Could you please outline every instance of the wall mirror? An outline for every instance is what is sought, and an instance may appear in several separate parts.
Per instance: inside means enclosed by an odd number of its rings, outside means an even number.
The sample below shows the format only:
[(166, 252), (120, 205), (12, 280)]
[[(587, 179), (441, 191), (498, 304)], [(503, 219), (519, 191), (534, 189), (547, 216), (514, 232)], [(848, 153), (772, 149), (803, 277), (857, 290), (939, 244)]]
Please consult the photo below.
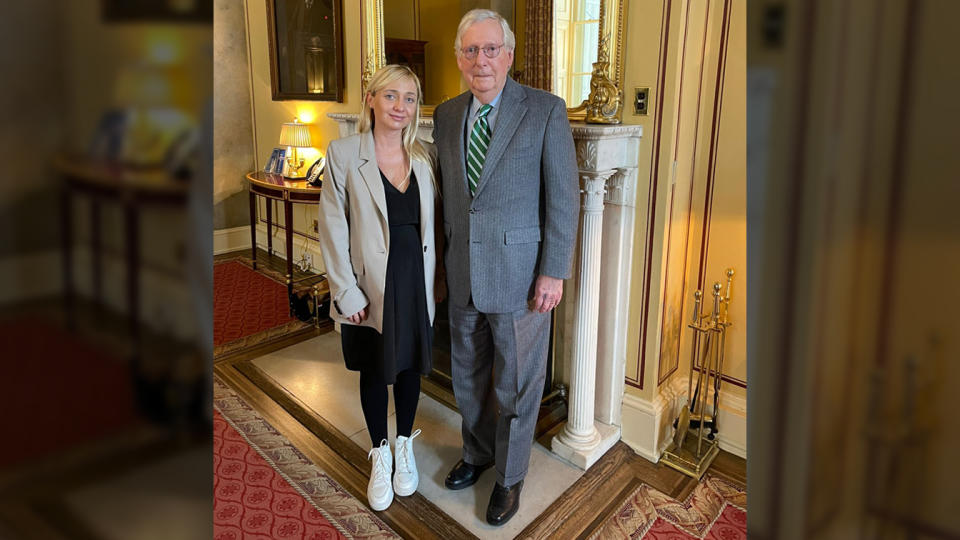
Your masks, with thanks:
[(266, 0), (272, 92), (273, 100), (290, 100), (343, 101), (343, 59), (342, 0)]
[[(528, 27), (523, 19), (534, 0), (362, 0), (363, 36), (363, 88), (376, 69), (388, 63), (407, 63), (419, 74), (424, 87), (424, 105), (422, 114), (431, 116), (434, 106), (465, 91), (453, 52), (453, 44), (459, 20), (466, 11), (475, 8), (493, 9), (503, 15), (517, 34), (517, 46), (520, 50), (527, 43), (521, 29)], [(588, 115), (583, 104), (596, 84), (591, 85), (597, 59), (608, 61), (600, 70), (607, 79), (606, 95), (612, 92), (620, 93), (622, 86), (622, 58), (626, 0), (553, 0), (553, 44), (543, 44), (553, 55), (552, 92), (566, 100), (571, 120), (584, 120)], [(523, 72), (522, 52), (518, 50), (513, 70)]]

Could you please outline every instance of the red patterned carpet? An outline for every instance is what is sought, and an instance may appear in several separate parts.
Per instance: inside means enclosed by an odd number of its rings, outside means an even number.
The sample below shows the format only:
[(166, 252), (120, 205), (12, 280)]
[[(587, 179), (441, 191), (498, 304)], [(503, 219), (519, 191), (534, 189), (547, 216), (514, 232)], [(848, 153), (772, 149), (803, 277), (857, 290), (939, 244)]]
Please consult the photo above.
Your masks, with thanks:
[(3, 429), (9, 443), (0, 445), (0, 468), (36, 459), (117, 434), (139, 422), (135, 404), (129, 365), (104, 349), (53, 322), (37, 317), (0, 321), (0, 343), (4, 344), (7, 369), (5, 376), (7, 381), (33, 381), (35, 384), (8, 384), (0, 394), (0, 405), (6, 412)]
[(215, 472), (214, 521), (215, 538), (224, 540), (246, 538), (266, 539), (271, 538), (347, 538), (377, 540), (392, 540), (401, 538), (362, 502), (353, 496), (296, 448), (243, 399), (215, 376), (214, 381), (214, 468)]
[(279, 538), (329, 540), (347, 538), (302, 496), (248, 444), (242, 436), (224, 420), (219, 411), (214, 411), (214, 539), (219, 540), (264, 539)]
[(651, 540), (675, 540), (690, 539), (723, 540), (746, 540), (746, 491), (721, 478), (706, 475), (696, 487), (686, 501), (678, 501), (646, 485), (642, 485), (626, 498), (618, 510), (592, 535), (590, 539), (641, 538)]
[(280, 336), (310, 326), (290, 316), (286, 286), (251, 268), (239, 260), (230, 260), (214, 264), (214, 339), (215, 355), (250, 346), (267, 339)]

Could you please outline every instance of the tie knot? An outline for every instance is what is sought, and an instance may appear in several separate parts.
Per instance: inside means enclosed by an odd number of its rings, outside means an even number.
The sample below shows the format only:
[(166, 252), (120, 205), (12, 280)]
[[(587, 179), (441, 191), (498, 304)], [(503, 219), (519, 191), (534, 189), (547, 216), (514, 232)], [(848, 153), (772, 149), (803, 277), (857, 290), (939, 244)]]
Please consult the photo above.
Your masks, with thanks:
[(487, 116), (492, 110), (493, 109), (492, 105), (488, 104), (486, 104), (481, 106), (478, 113), (478, 117), (483, 118)]

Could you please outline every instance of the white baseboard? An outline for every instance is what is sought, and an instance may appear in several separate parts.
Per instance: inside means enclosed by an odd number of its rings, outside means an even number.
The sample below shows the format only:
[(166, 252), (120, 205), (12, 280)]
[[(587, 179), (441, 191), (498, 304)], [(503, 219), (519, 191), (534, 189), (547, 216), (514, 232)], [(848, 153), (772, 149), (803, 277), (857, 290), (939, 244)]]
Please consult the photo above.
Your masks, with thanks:
[[(241, 250), (250, 250), (250, 230), (248, 226), (234, 228), (214, 230), (214, 255)], [(309, 253), (312, 257), (312, 272), (321, 273), (325, 271), (321, 252), (317, 241), (295, 236), (293, 241), (294, 263), (298, 262), (302, 253)], [(273, 253), (281, 258), (286, 259), (286, 247), (282, 229), (273, 227), (274, 236), (272, 244)], [(267, 250), (267, 236), (266, 225), (262, 223), (257, 223), (257, 246), (263, 250)]]
[(720, 448), (745, 459), (747, 458), (747, 406), (746, 397), (725, 393), (721, 389), (721, 398), (719, 408), (719, 444)]
[(0, 280), (4, 285), (0, 290), (0, 303), (14, 302), (52, 296), (62, 293), (63, 288), (62, 265), (61, 253), (58, 249), (44, 251), (11, 256), (0, 259)]
[(625, 392), (623, 401), (622, 418), (622, 440), (638, 454), (652, 462), (656, 463), (671, 441), (669, 434), (664, 428), (665, 419), (669, 416), (670, 404), (668, 399), (661, 395), (656, 396), (652, 402)]
[[(180, 276), (145, 266), (140, 270), (140, 321), (159, 332), (185, 340), (193, 339), (197, 333), (197, 317), (203, 316), (184, 279)], [(63, 293), (62, 256), (58, 249), (41, 252), (26, 254), (0, 259), (0, 278), (6, 286), (0, 289), (0, 302), (5, 303), (52, 297)], [(127, 313), (126, 272), (126, 261), (119, 255), (112, 253), (103, 253), (101, 261), (102, 274), (101, 278), (103, 303), (119, 313)], [(73, 283), (76, 294), (88, 298), (93, 298), (93, 279), (91, 267), (91, 252), (88, 246), (75, 246), (72, 251), (73, 261)]]
[[(677, 377), (669, 383), (662, 385), (658, 394), (653, 401), (646, 400), (628, 393), (624, 393), (623, 406), (622, 440), (638, 454), (653, 462), (657, 462), (670, 443), (674, 432), (673, 422), (686, 398), (686, 380)], [(747, 458), (746, 431), (747, 404), (744, 397), (721, 391), (719, 419), (719, 448), (745, 459)]]
[[(199, 318), (211, 316), (198, 302), (203, 301), (192, 294), (186, 277), (175, 272), (142, 265), (139, 272), (139, 321), (161, 335), (169, 335), (184, 341), (196, 339), (199, 327)], [(126, 289), (127, 261), (118, 253), (103, 253), (101, 257), (102, 302), (117, 313), (127, 313), (128, 295)], [(93, 278), (91, 266), (92, 253), (86, 245), (74, 249), (74, 287), (77, 295), (93, 299)]]
[(243, 249), (250, 250), (250, 231), (249, 226), (243, 226), (231, 228), (214, 230), (213, 235), (213, 245), (214, 255), (217, 255)]

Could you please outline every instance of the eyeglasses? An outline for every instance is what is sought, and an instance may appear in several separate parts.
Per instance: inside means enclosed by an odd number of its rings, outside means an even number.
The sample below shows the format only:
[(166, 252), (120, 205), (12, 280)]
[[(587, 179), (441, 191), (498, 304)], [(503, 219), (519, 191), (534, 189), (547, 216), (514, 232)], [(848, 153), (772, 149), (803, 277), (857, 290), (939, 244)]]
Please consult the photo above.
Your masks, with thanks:
[(487, 58), (494, 58), (498, 56), (504, 45), (502, 44), (496, 46), (490, 45), (482, 47), (472, 46), (467, 47), (460, 50), (462, 56), (470, 60), (476, 59), (481, 49)]

